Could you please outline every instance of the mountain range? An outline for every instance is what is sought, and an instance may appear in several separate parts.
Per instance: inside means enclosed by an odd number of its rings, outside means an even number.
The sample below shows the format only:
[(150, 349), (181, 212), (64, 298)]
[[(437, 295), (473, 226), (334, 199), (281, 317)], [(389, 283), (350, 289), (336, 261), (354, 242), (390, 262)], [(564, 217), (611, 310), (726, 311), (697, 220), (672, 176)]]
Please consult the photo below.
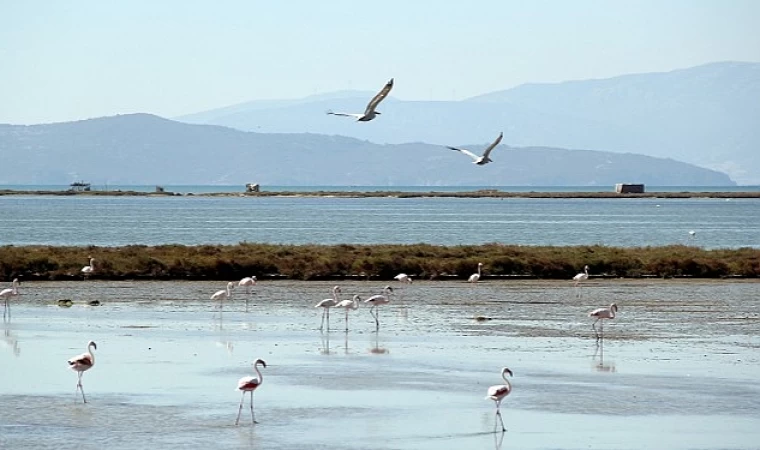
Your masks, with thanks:
[[(545, 147), (583, 149), (636, 154), (675, 159), (726, 173), (739, 184), (760, 184), (760, 63), (744, 62), (720, 62), (668, 72), (621, 75), (613, 78), (524, 85), (459, 101), (405, 101), (390, 97), (380, 105), (381, 116), (371, 122), (358, 123), (346, 118), (325, 115), (326, 110), (362, 112), (373, 91), (345, 91), (289, 100), (254, 101), (174, 118), (187, 123), (221, 125), (241, 130), (265, 133), (308, 133), (346, 136), (382, 144), (402, 144), (414, 142), (453, 146), (491, 141), (501, 130), (505, 134), (503, 143), (513, 147)], [(403, 85), (403, 79), (396, 79), (395, 92)], [(387, 79), (373, 80), (379, 89)], [(586, 183), (596, 182), (592, 177), (583, 177)]]
[[(620, 182), (634, 182), (652, 185), (723, 186), (735, 184), (726, 174), (667, 158), (656, 158), (639, 154), (541, 147), (517, 147), (501, 145), (492, 152), (493, 163), (476, 167), (468, 157), (442, 146), (425, 143), (379, 144), (344, 136), (304, 133), (264, 133), (244, 131), (222, 126), (190, 124), (146, 114), (130, 114), (71, 122), (34, 125), (0, 125), (0, 156), (6, 168), (0, 174), (0, 184), (65, 184), (81, 179), (95, 184), (230, 185), (254, 182), (265, 185), (326, 186), (335, 185), (420, 186), (610, 186)], [(495, 133), (484, 130), (480, 139), (455, 141), (478, 153), (495, 137)], [(385, 115), (368, 124), (346, 123), (353, 127), (385, 125)]]

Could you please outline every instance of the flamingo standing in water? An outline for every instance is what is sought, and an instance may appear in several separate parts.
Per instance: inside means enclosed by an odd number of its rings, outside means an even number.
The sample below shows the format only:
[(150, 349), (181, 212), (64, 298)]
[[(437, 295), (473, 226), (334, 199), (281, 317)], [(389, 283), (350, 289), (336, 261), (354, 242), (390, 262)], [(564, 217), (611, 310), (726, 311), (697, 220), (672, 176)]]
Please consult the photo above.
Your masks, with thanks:
[(339, 293), (341, 292), (341, 288), (339, 286), (335, 286), (332, 288), (333, 298), (329, 299), (324, 299), (314, 306), (317, 308), (323, 308), (322, 321), (319, 329), (322, 331), (324, 327), (325, 317), (327, 317), (327, 330), (329, 333), (329, 309), (336, 306), (340, 302), (339, 297)]
[(246, 298), (246, 312), (248, 312), (248, 306), (250, 294), (252, 293), (252, 287), (257, 284), (257, 279), (254, 275), (250, 277), (246, 277), (241, 279), (238, 283), (238, 287), (244, 287), (247, 295)]
[(508, 373), (510, 377), (514, 375), (508, 367), (503, 367), (501, 373), (502, 378), (506, 383), (502, 385), (495, 385), (488, 388), (486, 399), (494, 400), (496, 408), (496, 414), (501, 422), (502, 432), (506, 431), (500, 411), (500, 405), (502, 400), (511, 393), (512, 389), (511, 383), (509, 381), (506, 377)]
[[(612, 303), (608, 308), (600, 308), (596, 309), (589, 313), (589, 317), (594, 317), (597, 319), (593, 322), (592, 327), (596, 334), (597, 341), (603, 338), (603, 319), (614, 319), (618, 310), (616, 303)], [(601, 320), (599, 329), (601, 330), (597, 331), (595, 324)]]
[(95, 362), (92, 350), (97, 349), (97, 344), (93, 341), (89, 341), (87, 345), (87, 352), (74, 357), (68, 360), (68, 363), (71, 369), (78, 372), (78, 381), (76, 390), (81, 392), (84, 403), (87, 403), (83, 389), (82, 382), (82, 377), (83, 373), (93, 367)]
[(408, 275), (404, 273), (401, 273), (397, 275), (393, 278), (401, 282), (408, 283), (412, 283), (412, 278)]
[(579, 287), (580, 283), (584, 281), (588, 280), (589, 276), (588, 271), (590, 266), (586, 265), (584, 267), (584, 272), (581, 272), (575, 275), (573, 278), (574, 283), (575, 287)]
[(4, 320), (6, 317), (6, 312), (9, 319), (10, 317), (10, 305), (9, 301), (11, 297), (16, 297), (21, 294), (19, 294), (18, 289), (19, 284), (18, 278), (14, 278), (11, 284), (11, 288), (7, 288), (0, 291), (0, 298), (3, 298), (4, 302)]
[(82, 274), (86, 278), (92, 274), (95, 270), (95, 264), (94, 266), (95, 259), (91, 257), (89, 257), (89, 265), (84, 266), (81, 270)]
[(478, 272), (473, 274), (468, 278), (468, 282), (473, 283), (474, 283), (478, 282), (481, 276), (481, 269), (483, 265), (482, 263), (478, 263)]
[(235, 425), (238, 426), (246, 392), (250, 392), (250, 407), (252, 420), (252, 424), (259, 423), (255, 420), (253, 398), (254, 391), (263, 383), (263, 374), (259, 371), (258, 366), (260, 363), (264, 368), (268, 367), (265, 361), (261, 359), (257, 359), (253, 364), (254, 369), (258, 376), (248, 376), (241, 378), (238, 382), (237, 390), (242, 391), (242, 395), (238, 413)]
[[(379, 330), (379, 311), (377, 311), (378, 306), (382, 305), (386, 305), (391, 302), (389, 297), (393, 292), (393, 288), (390, 286), (386, 286), (383, 290), (383, 294), (375, 295), (363, 301), (371, 305), (370, 309), (370, 313), (374, 318), (376, 322), (376, 329)], [(373, 309), (378, 312), (373, 312)]]
[(232, 293), (232, 289), (234, 289), (234, 282), (228, 282), (225, 290), (220, 290), (214, 293), (210, 298), (212, 300), (217, 300), (220, 302), (219, 307), (222, 308), (223, 302), (231, 297)]
[(348, 332), (348, 321), (349, 311), (358, 309), (358, 304), (361, 300), (361, 297), (358, 295), (354, 295), (352, 300), (343, 300), (334, 306), (337, 308), (345, 308), (345, 331)]

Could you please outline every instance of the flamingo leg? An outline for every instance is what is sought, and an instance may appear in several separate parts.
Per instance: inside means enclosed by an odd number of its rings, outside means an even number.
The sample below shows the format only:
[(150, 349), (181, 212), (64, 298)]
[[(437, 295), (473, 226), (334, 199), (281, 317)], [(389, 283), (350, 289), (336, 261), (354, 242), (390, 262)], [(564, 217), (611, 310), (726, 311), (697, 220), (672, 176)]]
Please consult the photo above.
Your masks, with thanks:
[(327, 317), (327, 328), (328, 334), (330, 330), (329, 325), (329, 314), (330, 308), (325, 308)]
[(321, 324), (319, 328), (320, 331), (323, 331), (324, 327), (325, 315), (325, 310), (323, 307), (323, 311)]
[(500, 422), (501, 426), (501, 431), (504, 432), (506, 431), (501, 413), (500, 414), (500, 410), (497, 409), (496, 415), (498, 418)]
[(82, 378), (83, 372), (78, 372), (78, 378), (77, 389), (81, 392), (84, 404), (85, 403), (87, 403), (86, 400), (85, 394), (83, 388), (82, 382)]
[(254, 391), (251, 391), (250, 400), (250, 406), (252, 421), (252, 425), (258, 423), (255, 419), (254, 410), (253, 397)]
[(348, 332), (348, 316), (349, 312), (348, 309), (346, 309), (345, 314), (345, 331)]
[(598, 316), (595, 321), (592, 324), (592, 329), (594, 330), (596, 337), (597, 340), (599, 340), (599, 333), (596, 328), (595, 325), (599, 320)]
[(603, 325), (604, 321), (602, 320), (600, 323), (600, 334), (598, 338), (599, 339), (603, 342)]
[(237, 426), (239, 423), (239, 421), (243, 405), (245, 395), (245, 391), (242, 392), (241, 400), (239, 405), (239, 409), (237, 417), (235, 424)]

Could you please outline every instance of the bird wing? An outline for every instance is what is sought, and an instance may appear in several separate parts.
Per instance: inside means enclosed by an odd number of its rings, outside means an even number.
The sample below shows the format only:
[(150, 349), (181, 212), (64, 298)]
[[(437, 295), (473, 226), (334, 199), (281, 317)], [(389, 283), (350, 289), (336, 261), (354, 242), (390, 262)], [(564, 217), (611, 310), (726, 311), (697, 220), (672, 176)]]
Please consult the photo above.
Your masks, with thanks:
[(12, 288), (7, 288), (0, 291), (0, 296), (6, 296), (11, 294), (14, 292)]
[(384, 100), (392, 89), (395, 79), (391, 78), (380, 91), (368, 104), (365, 111), (365, 115), (366, 115), (374, 111), (382, 100)]
[(317, 307), (332, 307), (336, 305), (335, 299), (324, 299), (314, 306)]
[(92, 360), (90, 355), (86, 353), (84, 353), (68, 360), (68, 364), (71, 365), (92, 365)]
[(241, 378), (238, 382), (238, 389), (241, 390), (247, 388), (249, 389), (257, 386), (261, 383), (260, 382), (257, 377), (249, 376)]
[(486, 148), (486, 149), (483, 154), (483, 159), (485, 160), (489, 159), (489, 156), (491, 152), (501, 141), (503, 137), (503, 131), (490, 146)]
[(607, 308), (599, 308), (589, 313), (589, 316), (593, 317), (600, 316), (604, 317), (602, 316), (608, 315), (609, 311)]
[(509, 392), (509, 387), (505, 385), (495, 385), (488, 388), (487, 394), (488, 398), (495, 397), (501, 397), (507, 395)]
[(364, 115), (363, 114), (353, 113), (343, 113), (339, 112), (327, 111), (326, 114), (331, 115), (342, 116), (347, 117), (360, 118)]
[(458, 151), (470, 157), (474, 160), (477, 161), (480, 157), (477, 155), (468, 150), (449, 146), (446, 147), (452, 150)]

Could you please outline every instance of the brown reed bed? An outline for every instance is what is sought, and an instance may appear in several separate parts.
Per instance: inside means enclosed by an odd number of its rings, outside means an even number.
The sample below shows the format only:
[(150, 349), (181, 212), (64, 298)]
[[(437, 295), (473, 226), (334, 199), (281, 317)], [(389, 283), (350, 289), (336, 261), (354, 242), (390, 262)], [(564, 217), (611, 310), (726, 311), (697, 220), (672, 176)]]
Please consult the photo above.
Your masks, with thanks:
[(228, 280), (254, 275), (260, 278), (286, 278), (302, 280), (356, 278), (390, 280), (401, 271), (419, 279), (466, 278), (476, 271), (478, 262), (484, 263), (483, 278), (510, 277), (545, 279), (570, 279), (588, 263), (592, 277), (679, 277), (712, 278), (737, 277), (754, 278), (760, 276), (760, 249), (749, 248), (708, 250), (680, 245), (653, 247), (627, 248), (600, 246), (568, 246), (564, 247), (504, 245), (496, 243), (482, 245), (440, 246), (424, 244), (396, 245), (284, 245), (241, 243), (237, 245), (211, 245), (189, 246), (180, 245), (105, 247), (0, 246), (0, 277), (6, 281), (16, 277), (29, 280), (82, 279), (81, 269), (91, 256), (96, 259), (96, 272), (89, 278), (98, 279), (203, 279)]

